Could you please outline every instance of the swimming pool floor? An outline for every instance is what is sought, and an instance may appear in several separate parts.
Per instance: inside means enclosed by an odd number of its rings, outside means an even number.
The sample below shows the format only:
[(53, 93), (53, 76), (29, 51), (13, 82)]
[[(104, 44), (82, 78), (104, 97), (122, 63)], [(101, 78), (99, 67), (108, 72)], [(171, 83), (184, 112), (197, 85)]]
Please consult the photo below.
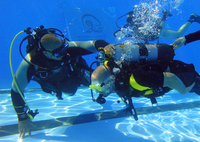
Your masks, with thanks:
[[(133, 117), (123, 111), (125, 106), (122, 102), (118, 103), (119, 98), (114, 94), (108, 97), (106, 103), (102, 105), (92, 101), (90, 95), (90, 91), (88, 88), (80, 87), (75, 96), (68, 96), (64, 97), (64, 100), (57, 100), (56, 97), (44, 93), (39, 90), (29, 90), (26, 94), (26, 99), (31, 109), (38, 109), (40, 114), (39, 114), (34, 118), (33, 123), (37, 126), (32, 128), (32, 137), (25, 136), (23, 142), (28, 142), (32, 141), (37, 142), (45, 141), (52, 142), (96, 142), (102, 142), (140, 141), (142, 142), (149, 141), (165, 142), (174, 141), (196, 142), (200, 141), (200, 124), (200, 96), (191, 93), (183, 96), (174, 91), (165, 95), (165, 96), (157, 99), (159, 107), (153, 108), (151, 105), (150, 100), (143, 98), (139, 98), (133, 99), (134, 106), (136, 107), (140, 119), (136, 122)], [(10, 100), (10, 95), (7, 91), (1, 90), (0, 99), (1, 108), (0, 109), (0, 127), (1, 125), (0, 134), (0, 141), (6, 141), (10, 142), (22, 140), (18, 139), (17, 119)]]

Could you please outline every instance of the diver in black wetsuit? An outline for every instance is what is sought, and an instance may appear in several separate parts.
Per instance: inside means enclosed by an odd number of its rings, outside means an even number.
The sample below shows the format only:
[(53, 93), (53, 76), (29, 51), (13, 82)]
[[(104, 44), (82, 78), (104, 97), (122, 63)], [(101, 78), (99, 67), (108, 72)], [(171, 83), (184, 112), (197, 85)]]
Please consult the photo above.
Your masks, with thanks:
[[(88, 41), (84, 42), (76, 41), (66, 41), (64, 35), (56, 32), (60, 30), (54, 29), (43, 29), (43, 26), (41, 29), (33, 30), (27, 29), (26, 31), (29, 35), (22, 40), (23, 41), (28, 40), (27, 51), (28, 53), (19, 66), (15, 75), (15, 80), (13, 80), (11, 92), (12, 103), (18, 117), (18, 121), (19, 131), (20, 137), (23, 138), (26, 131), (30, 132), (29, 125), (31, 121), (38, 112), (37, 111), (33, 112), (33, 111), (29, 109), (25, 101), (23, 92), (24, 90), (31, 80), (37, 81), (40, 84), (43, 91), (51, 94), (62, 100), (62, 93), (69, 95), (74, 95), (80, 85), (89, 86), (90, 80), (90, 72), (91, 70), (86, 63), (86, 61), (80, 56), (91, 54), (103, 49), (106, 53), (113, 49), (104, 48), (108, 43), (103, 40)], [(22, 95), (19, 94), (22, 93)]]

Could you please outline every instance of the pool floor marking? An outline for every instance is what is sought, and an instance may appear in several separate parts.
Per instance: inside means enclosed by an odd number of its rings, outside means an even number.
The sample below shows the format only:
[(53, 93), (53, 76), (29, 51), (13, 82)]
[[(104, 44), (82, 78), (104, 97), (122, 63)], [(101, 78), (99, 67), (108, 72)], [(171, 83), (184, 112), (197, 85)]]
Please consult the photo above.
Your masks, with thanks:
[[(116, 111), (100, 112), (99, 112), (87, 114), (81, 114), (77, 116), (67, 117), (60, 117), (60, 118), (45, 120), (32, 122), (37, 127), (32, 127), (31, 129), (32, 131), (36, 131), (41, 130), (54, 128), (58, 127), (67, 126), (85, 123), (93, 122), (103, 120), (118, 118), (131, 116), (131, 114), (129, 113), (125, 113), (124, 110), (120, 110)], [(150, 107), (136, 108), (138, 115), (140, 115), (156, 113), (171, 111), (175, 111), (180, 110), (197, 108), (200, 107), (200, 101), (195, 101), (197, 102), (191, 102), (175, 104), (162, 105), (157, 107)], [(12, 124), (14, 125), (9, 125), (1, 126), (0, 129), (0, 137), (16, 134), (18, 134), (18, 124)]]

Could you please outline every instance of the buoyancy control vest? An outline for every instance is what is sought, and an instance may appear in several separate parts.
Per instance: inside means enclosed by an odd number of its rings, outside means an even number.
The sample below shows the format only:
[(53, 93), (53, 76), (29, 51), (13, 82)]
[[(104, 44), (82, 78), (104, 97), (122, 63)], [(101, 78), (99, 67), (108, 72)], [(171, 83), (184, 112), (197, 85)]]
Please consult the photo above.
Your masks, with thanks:
[(77, 57), (69, 60), (69, 59), (64, 57), (62, 61), (53, 60), (46, 58), (41, 52), (40, 54), (36, 54), (36, 56), (32, 57), (31, 62), (40, 66), (47, 68), (47, 69), (36, 67), (38, 66), (34, 66), (34, 70), (35, 70), (32, 74), (32, 80), (33, 80), (39, 83), (43, 91), (49, 93), (53, 95), (56, 94), (57, 98), (61, 98), (62, 92), (61, 94), (62, 90), (61, 85), (64, 83), (66, 86), (67, 84), (66, 88), (70, 86), (71, 84), (69, 83), (73, 80), (74, 82), (75, 80), (78, 87), (81, 83), (82, 73), (83, 75), (84, 69), (79, 65), (81, 64), (86, 66), (85, 64), (85, 60), (81, 57)]
[[(141, 43), (133, 44), (129, 43), (131, 44), (120, 45), (116, 45), (115, 48), (115, 53), (112, 57), (111, 63), (107, 64), (112, 66), (111, 67), (111, 71), (114, 67), (112, 63), (113, 62), (117, 62), (119, 61), (121, 68), (119, 73), (115, 74), (116, 78), (116, 82), (115, 83), (117, 94), (122, 94), (119, 96), (124, 96), (124, 94), (130, 94), (130, 92), (126, 92), (131, 89), (128, 87), (131, 87), (129, 83), (130, 82), (131, 72), (135, 69), (139, 67), (143, 66), (147, 64), (151, 64), (151, 62), (160, 61), (165, 62), (169, 62), (173, 60), (175, 54), (174, 53), (173, 46), (162, 43), (163, 44), (145, 44)], [(139, 90), (141, 92), (134, 93), (133, 97), (137, 97), (142, 96), (145, 94), (143, 91)], [(166, 90), (162, 93), (162, 91), (158, 90), (155, 92), (160, 92), (155, 95), (158, 96), (165, 93), (169, 91), (171, 89), (163, 89)], [(162, 69), (164, 72), (167, 68), (167, 65), (163, 64)], [(150, 94), (154, 94), (152, 90)]]
[[(127, 63), (122, 64), (122, 70), (115, 75), (116, 79), (115, 84), (116, 91), (119, 96), (128, 95), (131, 97), (145, 97), (149, 98), (161, 96), (170, 91), (172, 89), (170, 89), (166, 87), (159, 88), (153, 89), (149, 87), (143, 86), (137, 83), (133, 75), (132, 74), (134, 70), (138, 68), (149, 64), (150, 65), (152, 64), (150, 63), (136, 63), (128, 62), (130, 63), (125, 62)], [(162, 66), (160, 70), (164, 70), (163, 71), (168, 67), (166, 66)]]

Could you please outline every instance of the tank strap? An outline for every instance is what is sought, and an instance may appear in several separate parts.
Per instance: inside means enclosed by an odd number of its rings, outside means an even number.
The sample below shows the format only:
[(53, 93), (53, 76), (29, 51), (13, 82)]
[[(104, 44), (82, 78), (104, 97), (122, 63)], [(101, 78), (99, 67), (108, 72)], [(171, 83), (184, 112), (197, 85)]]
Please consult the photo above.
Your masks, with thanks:
[(148, 50), (144, 43), (137, 43), (137, 44), (139, 47), (140, 60), (141, 62), (145, 62), (147, 60), (148, 54)]

